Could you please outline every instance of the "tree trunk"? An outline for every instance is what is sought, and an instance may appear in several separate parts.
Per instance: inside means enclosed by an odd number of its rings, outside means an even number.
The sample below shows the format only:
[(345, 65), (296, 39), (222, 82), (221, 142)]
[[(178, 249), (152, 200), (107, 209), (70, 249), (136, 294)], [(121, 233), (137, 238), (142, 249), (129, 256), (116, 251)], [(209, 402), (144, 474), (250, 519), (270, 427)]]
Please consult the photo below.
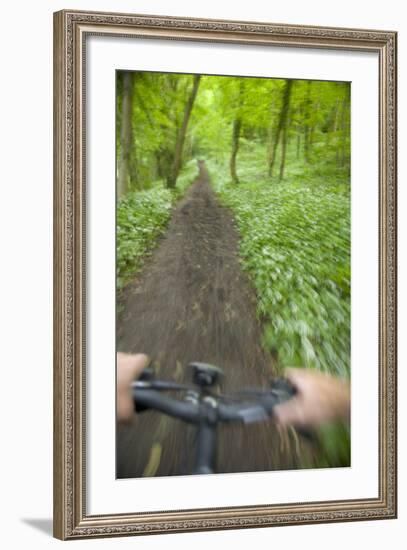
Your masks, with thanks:
[(301, 144), (301, 134), (299, 129), (297, 127), (297, 133), (296, 150), (296, 157), (298, 160), (300, 156)]
[(304, 128), (304, 158), (306, 163), (309, 163), (309, 128), (307, 124), (306, 124)]
[(282, 132), (282, 146), (281, 159), (280, 166), (279, 181), (283, 180), (284, 174), (285, 163), (286, 153), (286, 149), (288, 140), (287, 137), (287, 125), (285, 125)]
[(345, 166), (346, 158), (346, 145), (347, 123), (346, 100), (342, 100), (341, 113), (340, 127), (341, 133), (341, 146), (339, 166), (342, 168)]
[(336, 135), (337, 126), (338, 110), (339, 100), (337, 99), (335, 105), (331, 107), (331, 110), (329, 120), (326, 126), (327, 131), (326, 132), (326, 138), (325, 142), (326, 146), (330, 146), (332, 137)]
[(238, 185), (239, 181), (236, 170), (236, 159), (238, 151), (239, 146), (239, 142), (241, 127), (241, 118), (239, 117), (233, 121), (232, 142), (232, 148), (230, 162), (230, 171), (233, 183)]
[(309, 164), (310, 158), (310, 127), (311, 105), (311, 88), (312, 82), (310, 79), (307, 83), (307, 89), (305, 103), (305, 115), (304, 138), (304, 152), (305, 162)]
[(286, 80), (285, 85), (283, 91), (283, 100), (278, 123), (276, 131), (274, 135), (274, 139), (271, 150), (271, 154), (268, 173), (271, 178), (273, 174), (274, 164), (275, 166), (277, 148), (279, 143), (282, 132), (286, 130), (288, 113), (289, 109), (291, 91), (293, 80)]
[(180, 129), (178, 133), (176, 142), (173, 163), (170, 172), (167, 177), (167, 188), (175, 188), (177, 177), (178, 177), (182, 162), (182, 155), (188, 124), (196, 96), (198, 91), (201, 75), (195, 75), (193, 78), (193, 85), (188, 99), (185, 106), (183, 120)]
[(270, 148), (269, 162), (268, 173), (269, 177), (272, 177), (276, 156), (277, 148), (280, 136), (279, 134), (280, 130), (281, 132), (280, 127), (278, 123), (277, 127), (274, 132), (272, 130), (272, 142)]
[(118, 172), (117, 190), (118, 198), (122, 197), (128, 192), (130, 181), (130, 167), (132, 144), (132, 107), (133, 85), (133, 73), (129, 72), (125, 72), (123, 75), (123, 86), (122, 109), (121, 134), (120, 138), (121, 142), (121, 152), (119, 161)]
[(242, 124), (242, 109), (244, 101), (245, 81), (242, 77), (239, 82), (239, 86), (237, 100), (237, 107), (235, 113), (235, 117), (233, 121), (232, 130), (232, 144), (230, 162), (230, 171), (233, 184), (238, 184), (239, 182), (236, 169), (236, 160), (239, 148), (240, 139)]

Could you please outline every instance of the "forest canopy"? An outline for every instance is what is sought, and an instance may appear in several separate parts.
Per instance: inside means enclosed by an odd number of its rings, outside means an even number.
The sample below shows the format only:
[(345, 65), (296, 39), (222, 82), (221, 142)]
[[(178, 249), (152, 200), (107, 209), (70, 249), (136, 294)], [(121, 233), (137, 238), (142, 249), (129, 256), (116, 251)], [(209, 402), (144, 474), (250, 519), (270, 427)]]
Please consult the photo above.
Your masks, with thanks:
[(299, 163), (304, 164), (308, 171), (315, 169), (349, 180), (350, 152), (350, 83), (244, 77), (190, 75), (144, 72), (128, 72), (118, 71), (117, 76), (117, 149), (118, 193), (120, 198), (129, 190), (149, 188), (154, 181), (161, 180), (167, 188), (174, 188), (182, 166), (193, 157), (227, 159), (230, 180), (237, 185), (240, 180), (239, 163), (241, 157), (257, 146), (258, 170), (256, 177), (269, 178), (271, 183), (284, 180)]

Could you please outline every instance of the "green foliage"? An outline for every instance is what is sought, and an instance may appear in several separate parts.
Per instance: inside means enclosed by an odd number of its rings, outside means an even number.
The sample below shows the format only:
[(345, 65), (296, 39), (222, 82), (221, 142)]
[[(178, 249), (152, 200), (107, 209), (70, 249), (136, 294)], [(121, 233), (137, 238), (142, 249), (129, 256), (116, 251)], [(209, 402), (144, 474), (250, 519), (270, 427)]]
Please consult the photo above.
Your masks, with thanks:
[[(263, 161), (262, 172), (266, 174), (271, 160), (270, 156), (280, 117), (286, 80), (264, 78), (213, 76), (202, 76), (188, 127), (183, 153), (184, 162), (196, 156), (219, 158), (231, 152), (233, 123), (237, 118), (241, 121), (240, 144), (260, 140), (267, 148)], [(334, 168), (350, 171), (350, 84), (345, 82), (333, 82), (294, 80), (292, 88), (284, 130), (278, 140), (276, 166), (281, 162), (288, 168), (289, 162), (284, 160), (282, 150), (284, 145), (296, 145), (296, 159), (301, 162), (303, 168), (318, 166), (322, 170)], [(133, 78), (132, 117), (131, 182), (130, 189), (144, 189), (149, 187), (151, 181), (166, 177), (174, 159), (174, 149), (181, 125), (186, 102), (192, 86), (193, 75), (146, 72), (134, 72)], [(123, 92), (123, 73), (119, 70), (117, 81), (117, 107), (116, 112), (117, 158), (121, 153), (121, 124)], [(236, 163), (237, 173), (244, 167), (240, 157), (240, 147)]]
[[(266, 321), (264, 340), (266, 346), (277, 350), (282, 364), (300, 364), (345, 375), (349, 373), (350, 273), (349, 161), (350, 157), (350, 88), (348, 83), (297, 80), (293, 82), (284, 128), (274, 161), (285, 163), (284, 182), (268, 178), (271, 145), (281, 118), (286, 80), (279, 79), (203, 76), (193, 110), (184, 149), (184, 160), (197, 155), (206, 158), (222, 200), (232, 208), (242, 236), (240, 251), (244, 267), (249, 271), (258, 295), (258, 312)], [(137, 159), (137, 189), (149, 190), (130, 193), (118, 206), (118, 278), (120, 287), (130, 273), (138, 269), (145, 254), (167, 223), (174, 197), (150, 182), (166, 178), (173, 159), (172, 154), (185, 103), (191, 87), (191, 75), (139, 72), (134, 75), (133, 119), (134, 155)], [(241, 120), (236, 167), (241, 184), (231, 187), (229, 169), (234, 120)], [(121, 105), (121, 78), (118, 78), (118, 122)], [(177, 192), (183, 192), (180, 178)]]
[(345, 467), (350, 465), (350, 450), (351, 444), (349, 427), (345, 424), (340, 423), (327, 425), (321, 428), (318, 433), (320, 450), (319, 455), (314, 461), (314, 467), (318, 467), (320, 468), (336, 466), (337, 467)]
[[(265, 176), (264, 166), (265, 150), (261, 142), (243, 141), (240, 154), (240, 185), (231, 184), (226, 155), (207, 161), (213, 184), (222, 202), (232, 209), (240, 235), (240, 252), (242, 264), (252, 281), (258, 297), (257, 313), (264, 323), (263, 345), (278, 356), (278, 368), (282, 370), (288, 366), (299, 366), (317, 369), (346, 378), (350, 377), (350, 191), (348, 165), (341, 166), (322, 158), (311, 165), (305, 165), (302, 159), (297, 159), (295, 142), (289, 149), (286, 180), (281, 184)], [(318, 444), (313, 453), (301, 455), (302, 468), (344, 467), (350, 465), (350, 426), (333, 424), (322, 429), (317, 434)]]
[(123, 287), (141, 268), (146, 258), (150, 255), (158, 236), (163, 233), (170, 218), (172, 206), (185, 191), (198, 174), (198, 170), (196, 161), (191, 161), (184, 168), (180, 176), (175, 191), (164, 188), (161, 181), (154, 182), (149, 190), (133, 191), (127, 194), (117, 205), (117, 231), (116, 235), (117, 253), (117, 288), (119, 292)]
[[(192, 75), (145, 72), (132, 72), (133, 86), (131, 123), (132, 131), (132, 146), (130, 158), (131, 176), (130, 191), (138, 189), (148, 189), (155, 180), (165, 178), (173, 163), (175, 147), (182, 121), (186, 102), (190, 93), (193, 80)], [(120, 159), (122, 143), (120, 131), (122, 123), (123, 83), (123, 72), (119, 70), (117, 79), (116, 126), (117, 145), (116, 149), (117, 159)], [(186, 162), (194, 157), (192, 135), (188, 133), (182, 158)]]
[[(315, 368), (343, 376), (349, 376), (350, 332), (350, 206), (349, 187), (345, 185), (330, 184), (321, 179), (310, 182), (296, 177), (283, 184), (272, 184), (267, 180), (242, 184), (236, 187), (218, 177), (220, 167), (212, 162), (209, 166), (215, 186), (223, 203), (232, 209), (241, 236), (240, 251), (243, 267), (248, 271), (258, 295), (258, 314), (265, 321), (264, 344), (268, 349), (277, 350), (281, 366), (297, 365)], [(252, 174), (255, 163), (247, 163), (247, 172)]]
[(172, 197), (171, 192), (161, 187), (156, 187), (149, 190), (138, 192), (129, 192), (125, 198), (121, 200), (117, 208), (117, 287), (119, 291), (133, 274), (141, 267), (142, 263), (148, 254), (148, 250), (152, 248), (156, 238), (164, 229), (168, 221), (172, 204)]

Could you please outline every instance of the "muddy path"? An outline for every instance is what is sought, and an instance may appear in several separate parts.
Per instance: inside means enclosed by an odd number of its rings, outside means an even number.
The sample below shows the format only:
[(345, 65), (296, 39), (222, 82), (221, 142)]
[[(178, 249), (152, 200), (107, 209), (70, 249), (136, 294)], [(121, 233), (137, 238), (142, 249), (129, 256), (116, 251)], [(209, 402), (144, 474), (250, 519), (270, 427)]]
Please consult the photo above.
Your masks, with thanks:
[[(189, 361), (202, 361), (221, 366), (226, 373), (221, 388), (226, 392), (249, 386), (265, 386), (272, 373), (272, 360), (263, 350), (261, 344), (261, 327), (255, 316), (255, 296), (247, 277), (242, 271), (238, 256), (238, 236), (230, 211), (220, 205), (212, 189), (204, 162), (200, 164), (200, 175), (174, 210), (168, 229), (138, 278), (126, 288), (122, 301), (122, 312), (118, 320), (117, 344), (120, 351), (146, 353), (155, 359), (161, 378), (187, 382), (188, 378), (185, 368)], [(194, 456), (194, 437), (191, 427), (155, 412), (140, 413), (132, 426), (119, 426), (117, 433), (117, 474), (119, 478), (144, 476), (183, 475), (189, 473)], [(297, 442), (293, 433), (280, 434), (270, 421), (255, 425), (222, 427), (219, 433), (218, 472), (242, 472), (294, 468), (298, 467)]]

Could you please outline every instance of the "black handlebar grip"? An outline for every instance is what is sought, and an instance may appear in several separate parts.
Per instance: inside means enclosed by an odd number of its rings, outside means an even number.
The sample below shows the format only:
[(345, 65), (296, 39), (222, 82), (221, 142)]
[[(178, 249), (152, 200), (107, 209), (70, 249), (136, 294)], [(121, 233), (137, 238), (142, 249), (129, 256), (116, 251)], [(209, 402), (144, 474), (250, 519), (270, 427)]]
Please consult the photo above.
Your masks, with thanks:
[(297, 391), (295, 387), (288, 379), (284, 378), (276, 378), (271, 380), (271, 388), (273, 392), (277, 393), (280, 399), (279, 403), (285, 401), (296, 395)]
[(154, 367), (150, 364), (149, 366), (144, 369), (143, 370), (138, 378), (138, 380), (143, 381), (149, 381), (154, 380), (155, 376), (155, 371)]
[(140, 413), (149, 409), (150, 407), (149, 403), (140, 397), (143, 394), (139, 391), (137, 391), (137, 397), (139, 398), (136, 398), (136, 392), (133, 388), (133, 396), (134, 410), (136, 413)]
[(135, 388), (133, 391), (133, 398), (136, 411), (141, 411), (149, 409), (153, 409), (185, 421), (194, 423), (198, 421), (200, 417), (200, 409), (199, 404), (193, 402), (181, 401), (177, 399), (163, 394), (158, 391), (150, 389), (139, 389)]

